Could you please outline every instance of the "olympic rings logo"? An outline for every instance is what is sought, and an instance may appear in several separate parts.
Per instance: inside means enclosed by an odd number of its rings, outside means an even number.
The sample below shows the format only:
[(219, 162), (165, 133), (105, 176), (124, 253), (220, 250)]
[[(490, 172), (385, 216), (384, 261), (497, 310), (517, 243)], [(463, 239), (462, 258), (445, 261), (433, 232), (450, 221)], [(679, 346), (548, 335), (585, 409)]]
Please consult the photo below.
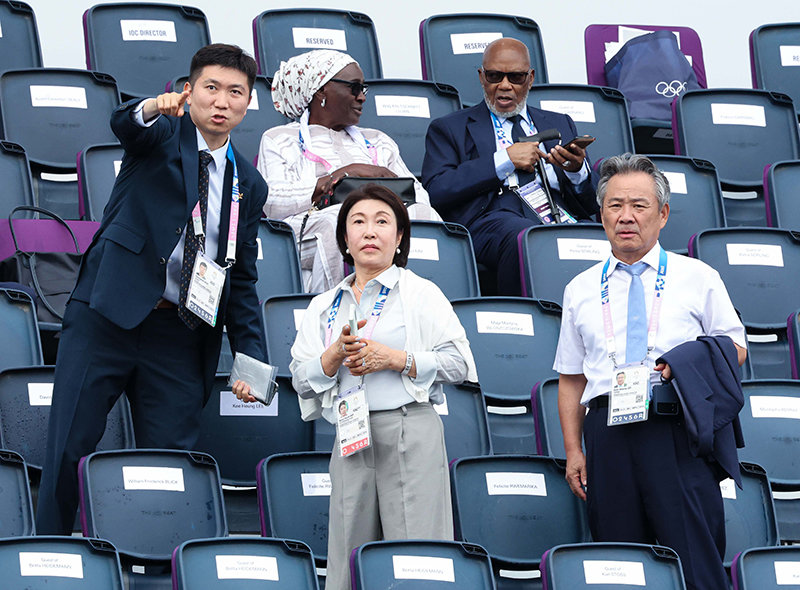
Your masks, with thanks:
[(656, 93), (668, 98), (676, 97), (686, 90), (686, 83), (678, 80), (674, 80), (669, 83), (662, 81), (656, 84), (655, 89)]

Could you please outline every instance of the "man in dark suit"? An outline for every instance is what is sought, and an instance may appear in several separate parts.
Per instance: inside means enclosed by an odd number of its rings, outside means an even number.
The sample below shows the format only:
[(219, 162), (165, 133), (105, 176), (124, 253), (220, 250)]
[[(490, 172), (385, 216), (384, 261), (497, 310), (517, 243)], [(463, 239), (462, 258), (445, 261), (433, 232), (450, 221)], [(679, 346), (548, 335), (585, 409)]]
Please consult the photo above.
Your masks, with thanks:
[(478, 262), (497, 271), (497, 287), (500, 294), (520, 295), (521, 289), (517, 235), (531, 226), (554, 221), (545, 208), (543, 216), (530, 208), (508, 186), (535, 187), (542, 181), (535, 176), (537, 164), (542, 159), (554, 201), (562, 212), (561, 221), (588, 219), (597, 212), (590, 167), (584, 150), (579, 147), (564, 148), (556, 139), (541, 143), (516, 142), (519, 137), (553, 129), (558, 130), (565, 143), (578, 135), (570, 116), (526, 106), (526, 100), (534, 79), (527, 47), (517, 39), (503, 38), (493, 42), (486, 48), (478, 75), (484, 90), (485, 102), (433, 121), (428, 129), (423, 167), (423, 184), (430, 196), (431, 203), (445, 220), (460, 223), (470, 230)]
[[(230, 145), (229, 134), (246, 113), (256, 73), (256, 62), (236, 46), (217, 44), (200, 49), (193, 57), (189, 79), (182, 93), (168, 93), (119, 105), (110, 122), (125, 151), (121, 169), (96, 237), (85, 255), (78, 280), (66, 310), (56, 369), (47, 448), (38, 502), (37, 532), (41, 534), (71, 534), (77, 503), (77, 465), (81, 457), (93, 451), (103, 433), (108, 412), (124, 390), (131, 404), (137, 447), (192, 449), (198, 439), (201, 410), (211, 391), (225, 324), (233, 350), (264, 361), (265, 347), (256, 289), (257, 228), (268, 190), (260, 174)], [(205, 321), (191, 310), (190, 280), (201, 264), (221, 270), (216, 322), (208, 314)], [(237, 381), (234, 391), (246, 390), (247, 385)]]

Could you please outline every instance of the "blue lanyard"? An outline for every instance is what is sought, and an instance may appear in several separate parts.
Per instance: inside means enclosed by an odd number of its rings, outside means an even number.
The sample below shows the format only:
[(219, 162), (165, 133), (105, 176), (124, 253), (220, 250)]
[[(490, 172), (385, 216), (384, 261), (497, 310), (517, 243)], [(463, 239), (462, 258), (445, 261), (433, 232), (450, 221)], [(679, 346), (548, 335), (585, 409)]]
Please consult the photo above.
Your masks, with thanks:
[(490, 113), (492, 120), (496, 136), (496, 140), (504, 147), (508, 147), (513, 144), (513, 140), (509, 140), (503, 128), (503, 121), (493, 113)]
[[(371, 338), (375, 326), (383, 310), (390, 291), (390, 287), (382, 286), (373, 308), (371, 315), (365, 328), (364, 335), (367, 339)], [(327, 322), (325, 349), (329, 347), (332, 339), (333, 329), (333, 324), (340, 308), (343, 292), (341, 289), (335, 299), (330, 310)]]

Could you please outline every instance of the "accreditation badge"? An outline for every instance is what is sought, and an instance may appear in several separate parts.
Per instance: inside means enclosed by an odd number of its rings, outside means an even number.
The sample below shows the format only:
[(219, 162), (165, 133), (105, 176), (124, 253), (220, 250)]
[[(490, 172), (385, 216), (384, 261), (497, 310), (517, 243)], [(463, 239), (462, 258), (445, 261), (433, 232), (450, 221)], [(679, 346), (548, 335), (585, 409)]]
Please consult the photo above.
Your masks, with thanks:
[(368, 401), (363, 383), (349, 389), (339, 396), (335, 403), (335, 408), (337, 420), (337, 435), (341, 457), (346, 457), (369, 447), (371, 442)]
[(225, 279), (225, 270), (202, 252), (197, 252), (186, 300), (186, 308), (213, 327), (216, 323), (218, 310)]
[[(554, 224), (555, 220), (552, 214), (550, 206), (545, 192), (538, 180), (535, 180), (519, 188), (515, 191), (526, 206), (534, 212), (544, 225)], [(563, 209), (559, 206), (560, 219), (565, 223), (576, 223), (576, 220)]]
[(647, 420), (649, 407), (650, 371), (646, 366), (641, 364), (627, 365), (615, 369), (612, 379), (612, 387), (609, 401), (607, 426), (614, 426), (639, 422)]

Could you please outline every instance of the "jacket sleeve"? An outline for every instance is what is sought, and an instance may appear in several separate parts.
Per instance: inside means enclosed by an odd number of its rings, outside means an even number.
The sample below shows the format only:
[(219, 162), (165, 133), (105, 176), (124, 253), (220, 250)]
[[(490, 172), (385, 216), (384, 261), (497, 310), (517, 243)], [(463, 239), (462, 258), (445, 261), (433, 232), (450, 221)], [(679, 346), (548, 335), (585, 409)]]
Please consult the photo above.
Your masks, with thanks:
[(154, 123), (147, 127), (142, 127), (132, 117), (133, 112), (143, 99), (134, 99), (118, 106), (112, 114), (110, 123), (113, 131), (125, 151), (131, 153), (142, 153), (156, 145), (160, 144), (173, 134), (178, 118), (160, 115)]

